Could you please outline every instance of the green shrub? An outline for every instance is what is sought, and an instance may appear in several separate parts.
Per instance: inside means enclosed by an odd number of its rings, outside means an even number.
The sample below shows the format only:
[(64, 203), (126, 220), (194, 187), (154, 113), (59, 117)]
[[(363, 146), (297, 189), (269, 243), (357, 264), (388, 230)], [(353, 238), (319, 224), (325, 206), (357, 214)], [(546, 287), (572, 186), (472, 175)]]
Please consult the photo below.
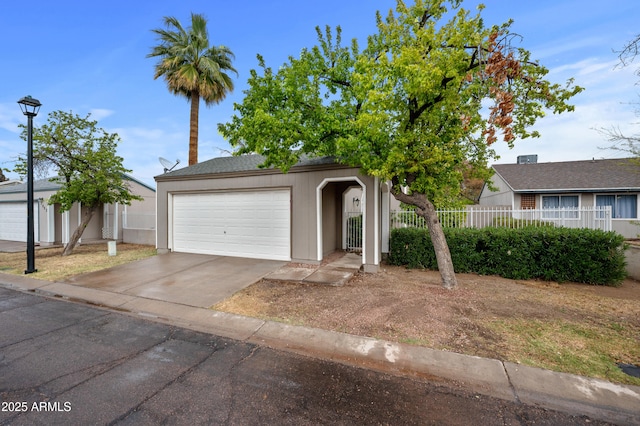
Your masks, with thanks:
[(493, 226), (498, 227), (502, 227), (519, 229), (520, 228), (532, 226), (539, 227), (555, 227), (554, 223), (549, 221), (537, 220), (515, 219), (511, 217), (497, 217), (492, 220)]
[[(444, 232), (449, 246), (455, 271), (476, 273), (484, 275), (497, 275), (513, 279), (541, 279), (560, 282), (570, 281), (593, 284), (618, 286), (626, 276), (624, 250), (625, 246), (623, 237), (617, 233), (597, 230), (544, 227), (527, 227), (518, 229), (489, 227), (481, 229), (467, 228), (453, 229), (445, 228)], [(438, 269), (434, 250), (427, 230), (413, 228), (393, 229), (391, 234), (390, 253), (389, 259), (392, 264), (431, 269)]]

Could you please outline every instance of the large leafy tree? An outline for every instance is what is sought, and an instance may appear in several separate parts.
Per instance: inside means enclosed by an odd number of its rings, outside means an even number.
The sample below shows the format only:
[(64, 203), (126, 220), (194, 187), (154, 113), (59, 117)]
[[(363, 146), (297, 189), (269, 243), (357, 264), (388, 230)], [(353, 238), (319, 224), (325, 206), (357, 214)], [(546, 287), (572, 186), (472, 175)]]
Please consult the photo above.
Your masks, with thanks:
[[(125, 169), (122, 163), (123, 159), (116, 154), (117, 145), (120, 139), (116, 133), (109, 133), (97, 126), (97, 121), (91, 120), (89, 115), (83, 118), (70, 112), (56, 111), (50, 113), (46, 124), (33, 129), (33, 152), (34, 166), (42, 174), (52, 171), (57, 175), (50, 180), (61, 184), (61, 188), (48, 200), (48, 204), (60, 204), (61, 211), (69, 211), (75, 203), (80, 203), (85, 208), (80, 222), (63, 251), (63, 256), (71, 254), (97, 209), (104, 204), (120, 203), (130, 205), (132, 200), (142, 200), (140, 196), (133, 195), (129, 190), (125, 177), (130, 170)], [(14, 171), (22, 175), (26, 174), (26, 160), (21, 157)], [(27, 136), (23, 124), (22, 138), (26, 140)]]
[(228, 47), (222, 45), (218, 46), (210, 46), (207, 28), (207, 21), (203, 15), (191, 13), (191, 26), (185, 29), (175, 17), (164, 17), (165, 28), (151, 30), (157, 35), (158, 43), (147, 56), (160, 58), (155, 67), (154, 79), (161, 77), (165, 78), (169, 91), (176, 95), (184, 96), (190, 103), (189, 165), (197, 164), (198, 160), (198, 123), (200, 99), (204, 100), (207, 106), (220, 103), (234, 87), (233, 81), (228, 73), (232, 72), (238, 74), (231, 62), (235, 56)]
[(318, 45), (302, 51), (298, 58), (292, 57), (275, 72), (258, 56), (261, 72), (252, 70), (243, 102), (235, 105), (236, 113), (229, 123), (219, 125), (219, 130), (240, 153), (256, 152), (266, 156), (266, 165), (274, 165), (286, 171), (304, 154), (315, 156), (334, 155), (338, 161), (361, 168), (362, 172), (392, 182), (392, 193), (399, 201), (413, 206), (428, 224), (444, 286), (453, 289), (457, 284), (448, 247), (435, 209), (460, 199), (463, 179), (489, 178), (488, 160), (496, 157), (491, 145), (500, 137), (511, 147), (515, 139), (539, 135), (528, 128), (549, 109), (555, 113), (572, 110), (567, 101), (582, 89), (569, 82), (564, 87), (544, 79), (547, 69), (531, 60), (529, 51), (511, 46), (516, 36), (509, 31), (511, 23), (486, 28), (481, 17), (482, 5), (474, 15), (461, 7), (461, 1), (417, 0), (410, 7), (400, 0), (385, 18), (377, 14), (377, 33), (369, 37), (363, 51), (354, 39), (349, 47), (341, 45), (341, 29), (318, 31)]

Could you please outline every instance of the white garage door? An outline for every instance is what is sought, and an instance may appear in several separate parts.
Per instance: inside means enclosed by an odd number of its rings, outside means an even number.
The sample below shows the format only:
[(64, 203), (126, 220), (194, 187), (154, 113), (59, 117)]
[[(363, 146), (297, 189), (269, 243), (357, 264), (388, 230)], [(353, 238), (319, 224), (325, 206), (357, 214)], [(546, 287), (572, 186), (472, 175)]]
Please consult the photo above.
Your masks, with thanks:
[(252, 191), (187, 194), (174, 194), (173, 199), (172, 222), (172, 251), (279, 260), (290, 260), (290, 190), (271, 190), (269, 191)]
[[(0, 204), (0, 240), (18, 241), (27, 242), (27, 202), (4, 202)], [(38, 224), (38, 204), (34, 202), (34, 209), (35, 223)], [(39, 242), (38, 229), (36, 225), (34, 231), (34, 240)]]

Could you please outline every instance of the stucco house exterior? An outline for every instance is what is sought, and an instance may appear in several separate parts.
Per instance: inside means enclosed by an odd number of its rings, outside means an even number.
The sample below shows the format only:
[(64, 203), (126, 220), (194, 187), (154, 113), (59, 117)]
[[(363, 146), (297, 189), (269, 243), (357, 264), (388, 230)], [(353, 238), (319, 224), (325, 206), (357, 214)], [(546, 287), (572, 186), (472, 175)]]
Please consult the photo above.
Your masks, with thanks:
[(640, 232), (640, 228), (637, 224), (640, 207), (640, 164), (630, 159), (593, 159), (595, 160), (539, 163), (535, 162), (520, 162), (516, 164), (497, 164), (492, 166), (495, 172), (491, 182), (497, 191), (490, 191), (487, 185), (482, 189), (479, 205), (506, 206), (515, 209), (569, 208), (595, 206), (612, 206), (612, 229), (628, 238), (636, 238)]
[[(345, 212), (353, 209), (354, 198), (358, 198), (357, 206), (362, 212), (362, 262), (365, 272), (378, 272), (383, 250), (388, 250), (388, 219), (389, 192), (387, 184), (374, 177), (362, 175), (358, 169), (336, 163), (332, 158), (304, 158), (285, 174), (274, 168), (260, 168), (265, 159), (259, 155), (240, 156), (216, 158), (155, 177), (157, 184), (157, 247), (159, 253), (172, 251), (291, 261), (303, 263), (320, 263), (327, 254), (345, 248), (347, 220)], [(353, 188), (360, 190), (354, 196)]]
[[(125, 178), (133, 193), (142, 197), (144, 201), (133, 201), (131, 206), (121, 205), (104, 205), (97, 211), (82, 235), (81, 242), (88, 242), (105, 239), (142, 244), (155, 244), (155, 231), (154, 226), (147, 225), (145, 230), (125, 226), (126, 217), (141, 215), (151, 216), (151, 222), (155, 222), (155, 189), (129, 176)], [(68, 243), (71, 235), (80, 222), (83, 207), (76, 203), (68, 212), (61, 212), (58, 204), (48, 205), (48, 199), (59, 190), (60, 185), (45, 179), (34, 181), (34, 241), (42, 246)], [(27, 184), (22, 182), (13, 182), (12, 184), (0, 185), (0, 240), (19, 241), (27, 242)]]

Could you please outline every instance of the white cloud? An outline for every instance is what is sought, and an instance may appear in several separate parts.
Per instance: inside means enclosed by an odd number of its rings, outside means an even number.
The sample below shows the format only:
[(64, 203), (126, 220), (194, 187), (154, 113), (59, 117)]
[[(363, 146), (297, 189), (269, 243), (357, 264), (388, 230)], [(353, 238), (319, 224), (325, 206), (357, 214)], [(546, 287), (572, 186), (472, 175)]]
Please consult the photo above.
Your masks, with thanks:
[(91, 119), (94, 120), (99, 121), (114, 114), (114, 111), (106, 109), (102, 109), (96, 108), (97, 109), (92, 109), (89, 111), (91, 115)]
[(536, 60), (554, 57), (562, 54), (575, 52), (582, 49), (589, 48), (593, 46), (597, 46), (602, 44), (602, 37), (591, 37), (579, 38), (577, 39), (572, 37), (572, 38), (564, 40), (555, 40), (545, 46), (540, 46), (531, 50), (532, 52), (532, 58)]

